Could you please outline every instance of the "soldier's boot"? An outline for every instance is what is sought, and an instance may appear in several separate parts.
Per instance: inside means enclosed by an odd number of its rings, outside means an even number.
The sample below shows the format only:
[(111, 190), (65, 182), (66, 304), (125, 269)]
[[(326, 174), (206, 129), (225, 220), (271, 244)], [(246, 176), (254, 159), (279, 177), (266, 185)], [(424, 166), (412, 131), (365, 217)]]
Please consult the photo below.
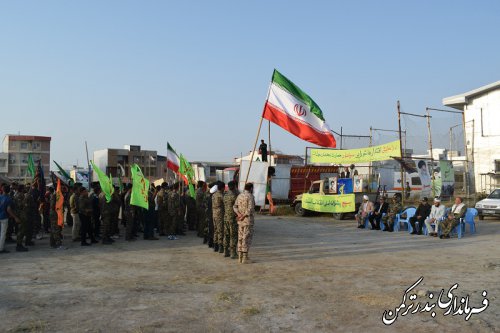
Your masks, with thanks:
[(236, 250), (235, 249), (231, 249), (230, 252), (231, 254), (230, 255), (231, 259), (237, 259), (238, 257), (236, 253)]
[(224, 253), (224, 249), (223, 245), (220, 245), (219, 248), (219, 253)]
[(218, 252), (219, 250), (219, 245), (215, 243), (213, 246), (214, 252)]
[(248, 264), (252, 263), (252, 259), (251, 261), (248, 256), (248, 252), (243, 252), (242, 260), (242, 264)]
[(243, 257), (243, 252), (239, 251), (238, 250), (238, 256), (239, 262), (241, 265)]
[(230, 251), (228, 247), (225, 247), (224, 250), (224, 257), (230, 257)]
[(208, 242), (208, 237), (204, 236), (199, 236), (204, 238), (203, 243), (203, 244), (207, 244)]

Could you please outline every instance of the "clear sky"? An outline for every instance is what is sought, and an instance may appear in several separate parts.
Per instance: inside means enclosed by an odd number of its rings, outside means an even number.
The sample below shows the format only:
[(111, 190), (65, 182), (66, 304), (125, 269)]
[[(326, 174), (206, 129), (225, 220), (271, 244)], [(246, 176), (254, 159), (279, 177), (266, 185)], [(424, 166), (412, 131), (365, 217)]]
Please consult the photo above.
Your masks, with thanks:
[[(272, 72), (276, 68), (304, 90), (319, 104), (330, 127), (339, 133), (369, 135), (369, 127), (397, 129), (396, 100), (401, 100), (403, 111), (423, 114), (426, 106), (441, 107), (442, 98), (465, 92), (500, 79), (499, 1), (270, 1), (4, 1), (0, 2), (0, 135), (12, 133), (52, 136), (52, 158), (67, 166), (75, 164), (85, 165), (85, 140), (91, 151), (134, 144), (166, 154), (167, 140), (190, 160), (227, 161), (246, 153), (252, 148)], [(272, 146), (286, 153), (303, 154), (307, 144), (276, 126), (272, 126)], [(261, 137), (267, 140), (267, 125)]]

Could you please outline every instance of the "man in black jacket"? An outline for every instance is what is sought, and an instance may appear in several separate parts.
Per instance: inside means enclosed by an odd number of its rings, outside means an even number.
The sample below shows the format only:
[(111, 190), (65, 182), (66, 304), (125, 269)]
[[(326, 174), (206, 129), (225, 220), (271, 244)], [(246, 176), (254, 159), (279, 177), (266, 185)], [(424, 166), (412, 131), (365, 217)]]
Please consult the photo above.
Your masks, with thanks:
[(372, 230), (380, 230), (380, 224), (381, 218), (384, 213), (387, 213), (389, 205), (386, 201), (385, 197), (381, 196), (380, 197), (379, 202), (375, 203), (374, 211), (373, 212), (369, 217), (369, 221), (372, 227)]
[[(413, 217), (410, 217), (409, 221), (413, 229), (414, 230), (410, 233), (412, 234), (416, 234), (421, 235), (422, 233), (422, 229), (424, 222), (424, 221), (429, 215), (431, 211), (431, 207), (428, 202), (428, 198), (424, 197), (418, 207)], [(418, 227), (416, 226), (416, 222), (418, 222)]]

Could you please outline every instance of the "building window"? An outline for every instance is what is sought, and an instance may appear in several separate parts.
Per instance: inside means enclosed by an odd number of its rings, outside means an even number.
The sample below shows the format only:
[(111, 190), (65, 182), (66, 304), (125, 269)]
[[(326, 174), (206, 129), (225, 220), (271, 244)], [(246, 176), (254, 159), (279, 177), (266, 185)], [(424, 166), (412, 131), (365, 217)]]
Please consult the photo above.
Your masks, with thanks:
[(31, 144), (33, 145), (32, 146), (33, 150), (40, 149), (41, 145), (39, 142), (35, 142)]
[(0, 167), (3, 168), (6, 166), (6, 160), (2, 160), (4, 159), (0, 160)]
[(23, 142), (20, 144), (20, 148), (26, 150), (28, 149), (28, 144), (27, 142)]
[(496, 160), (494, 161), (495, 167), (495, 171), (496, 173), (500, 173), (500, 160)]

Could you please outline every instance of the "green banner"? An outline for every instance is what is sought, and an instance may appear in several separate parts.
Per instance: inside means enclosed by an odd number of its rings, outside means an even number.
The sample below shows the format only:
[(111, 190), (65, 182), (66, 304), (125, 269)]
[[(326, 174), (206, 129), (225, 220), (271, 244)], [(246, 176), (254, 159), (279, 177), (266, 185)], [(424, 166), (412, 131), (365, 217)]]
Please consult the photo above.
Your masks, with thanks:
[(349, 164), (370, 162), (377, 161), (389, 160), (395, 157), (401, 158), (400, 141), (399, 140), (382, 145), (358, 149), (343, 150), (329, 149), (311, 149), (310, 163)]
[(97, 174), (100, 185), (102, 191), (105, 195), (106, 201), (107, 203), (111, 202), (111, 197), (114, 191), (114, 188), (111, 179), (111, 174), (109, 177), (101, 170), (95, 165), (93, 161), (90, 161), (92, 168), (96, 174)]
[(330, 213), (334, 213), (355, 212), (355, 194), (335, 195), (331, 195), (311, 194), (305, 193), (302, 197), (302, 208), (313, 211), (318, 212)]
[(136, 163), (131, 166), (132, 182), (132, 191), (131, 195), (130, 204), (141, 207), (145, 209), (149, 208), (148, 202), (149, 180), (145, 178), (140, 168)]

